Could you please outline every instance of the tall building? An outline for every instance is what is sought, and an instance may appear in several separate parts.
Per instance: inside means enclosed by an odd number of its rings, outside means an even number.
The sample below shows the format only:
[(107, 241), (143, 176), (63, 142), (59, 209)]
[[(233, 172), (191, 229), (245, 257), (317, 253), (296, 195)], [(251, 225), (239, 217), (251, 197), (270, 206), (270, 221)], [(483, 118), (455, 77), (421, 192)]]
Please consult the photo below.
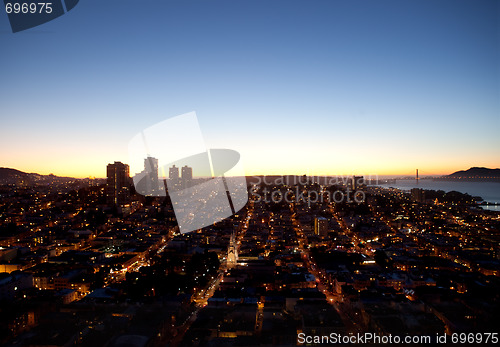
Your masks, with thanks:
[(182, 187), (183, 189), (191, 187), (192, 183), (193, 171), (194, 170), (186, 165), (182, 167), (181, 171)]
[(115, 162), (112, 164), (107, 164), (107, 186), (106, 195), (108, 204), (121, 205), (128, 204), (130, 197), (130, 185), (129, 166), (120, 162)]
[(414, 201), (422, 203), (425, 202), (425, 192), (423, 189), (419, 188), (412, 188), (411, 191), (411, 196)]
[(353, 176), (352, 178), (352, 182), (351, 187), (353, 191), (355, 191), (362, 187), (365, 183), (364, 180), (364, 176)]
[(179, 178), (179, 168), (174, 165), (170, 168), (169, 169), (169, 179), (172, 180), (178, 180)]
[(134, 175), (134, 183), (137, 193), (148, 196), (157, 196), (157, 195), (161, 189), (161, 185), (158, 179), (158, 159), (151, 157), (147, 157), (144, 161), (144, 169), (141, 173)]
[(323, 217), (316, 217), (314, 223), (314, 233), (319, 236), (326, 237), (328, 234), (329, 229), (328, 226), (328, 219)]
[(148, 158), (144, 159), (144, 163), (145, 171), (152, 176), (158, 178), (158, 159), (157, 159), (153, 157), (146, 157)]
[(149, 192), (153, 193), (159, 190), (158, 173), (158, 159), (152, 157), (148, 157), (144, 160), (144, 164), (146, 176), (146, 188), (147, 188)]
[(169, 168), (169, 188), (174, 190), (178, 190), (182, 188), (181, 179), (180, 181), (179, 172), (179, 167), (176, 167), (174, 164), (173, 166)]

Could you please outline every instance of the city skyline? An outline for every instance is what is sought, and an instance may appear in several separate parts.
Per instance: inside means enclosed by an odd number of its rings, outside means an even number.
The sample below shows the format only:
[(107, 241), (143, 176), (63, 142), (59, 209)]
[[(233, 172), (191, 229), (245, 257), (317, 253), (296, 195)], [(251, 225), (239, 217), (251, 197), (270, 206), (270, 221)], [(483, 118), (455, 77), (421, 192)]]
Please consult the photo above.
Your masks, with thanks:
[[(441, 1), (432, 3), (381, 1), (375, 3), (357, 2), (277, 2), (151, 3), (137, 8), (136, 2), (124, 1), (119, 5), (82, 3), (68, 14), (42, 26), (14, 34), (10, 32), (6, 15), (0, 16), (0, 40), (7, 53), (2, 56), (0, 92), (2, 96), (0, 143), (4, 149), (1, 166), (23, 171), (74, 177), (106, 177), (105, 164), (116, 160), (127, 163), (127, 143), (136, 132), (165, 119), (196, 110), (208, 148), (230, 148), (240, 152), (246, 175), (273, 174), (344, 175), (348, 174), (411, 175), (417, 167), (424, 176), (446, 174), (476, 166), (497, 168), (500, 143), (497, 133), (500, 124), (499, 83), (499, 28), (498, 3), (494, 1)], [(34, 65), (31, 56), (44, 60), (43, 68), (25, 68)]]
[(47, 3), (33, 0), (5, 0), (5, 13), (0, 15), (0, 145), (3, 149), (0, 163), (0, 346), (173, 346), (282, 346), (324, 344), (498, 344), (500, 337), (500, 139), (500, 2), (496, 0), (290, 0), (92, 1), (64, 0)]
[[(241, 210), (216, 223), (210, 222), (202, 228), (183, 233), (175, 198), (170, 189), (168, 196), (146, 197), (128, 193), (128, 165), (116, 162), (108, 165), (108, 182), (55, 180), (48, 185), (3, 184), (0, 205), (0, 291), (2, 330), (0, 340), (3, 344), (44, 345), (118, 346), (136, 341), (153, 346), (232, 345), (257, 346), (302, 344), (317, 338), (330, 343), (353, 342), (350, 337), (362, 336), (360, 343), (375, 340), (405, 342), (499, 343), (495, 328), (499, 318), (500, 268), (498, 240), (500, 218), (497, 206), (478, 204), (478, 197), (460, 192), (417, 188), (410, 191), (364, 184), (361, 177), (355, 177), (341, 186), (296, 183), (255, 184)], [(145, 173), (155, 173), (156, 159), (149, 157), (144, 161)], [(189, 214), (197, 216), (206, 212), (204, 205)], [(178, 171), (173, 169), (173, 180), (177, 179)]]

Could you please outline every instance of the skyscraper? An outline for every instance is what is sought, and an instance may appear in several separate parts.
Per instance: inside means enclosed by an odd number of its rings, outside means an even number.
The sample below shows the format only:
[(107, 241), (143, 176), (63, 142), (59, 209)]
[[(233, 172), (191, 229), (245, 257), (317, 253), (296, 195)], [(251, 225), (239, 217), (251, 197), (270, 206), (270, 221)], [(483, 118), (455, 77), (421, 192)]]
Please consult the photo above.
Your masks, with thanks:
[(175, 181), (179, 179), (179, 168), (174, 165), (170, 168), (169, 169), (169, 179), (171, 180), (175, 180)]
[(411, 196), (414, 201), (423, 203), (424, 201), (425, 203), (425, 192), (423, 189), (419, 188), (412, 188), (411, 191)]
[(145, 170), (146, 172), (154, 177), (158, 178), (158, 159), (151, 157), (148, 156), (145, 160), (144, 158), (144, 164)]
[(107, 164), (107, 184), (106, 195), (108, 204), (112, 204), (118, 206), (123, 205), (128, 203), (130, 198), (130, 187), (129, 166), (120, 162), (115, 162), (112, 164)]
[(158, 175), (158, 159), (151, 157), (148, 156), (144, 161), (144, 167), (145, 167), (144, 171), (146, 174), (146, 187), (148, 191), (152, 193), (156, 192), (159, 188)]
[(158, 179), (158, 159), (148, 156), (144, 161), (144, 170), (141, 172), (135, 175), (133, 179), (136, 190), (137, 193), (148, 196), (156, 196), (160, 195), (161, 185)]
[(172, 189), (176, 191), (182, 188), (181, 182), (179, 174), (179, 168), (174, 165), (173, 166), (169, 168), (169, 189), (172, 190)]
[(355, 191), (361, 187), (365, 185), (364, 176), (353, 176), (352, 178), (352, 182), (351, 187), (353, 191)]
[(319, 236), (326, 237), (328, 234), (329, 229), (328, 228), (328, 219), (327, 219), (323, 217), (316, 217), (314, 221), (314, 233)]
[(186, 165), (184, 166), (183, 166), (181, 170), (182, 182), (182, 187), (183, 189), (191, 187), (192, 183), (193, 171), (194, 170)]

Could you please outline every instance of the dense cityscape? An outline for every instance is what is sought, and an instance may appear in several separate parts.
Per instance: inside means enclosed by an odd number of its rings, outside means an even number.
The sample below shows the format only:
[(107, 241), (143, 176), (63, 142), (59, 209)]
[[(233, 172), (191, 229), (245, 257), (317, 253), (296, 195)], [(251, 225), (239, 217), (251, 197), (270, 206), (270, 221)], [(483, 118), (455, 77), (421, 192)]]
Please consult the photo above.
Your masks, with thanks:
[(500, 345), (500, 0), (271, 0), (153, 1), (4, 0), (0, 13), (0, 177), (0, 347), (42, 347), (351, 346)]
[[(382, 338), (399, 338), (406, 343), (468, 342), (467, 338), (480, 336), (484, 343), (496, 343), (500, 308), (500, 213), (481, 209), (473, 197), (462, 193), (425, 190), (418, 188), (407, 191), (379, 186), (361, 176), (345, 177), (334, 185), (308, 176), (247, 177), (249, 202), (231, 217), (190, 233), (180, 233), (166, 183), (164, 196), (143, 196), (137, 192), (126, 164), (115, 162), (107, 166), (107, 179), (75, 179), (47, 176), (40, 182), (28, 182), (21, 177), (0, 186), (0, 343), (9, 346), (198, 346), (309, 345), (319, 343), (354, 343), (350, 338), (358, 336), (365, 345), (386, 342)], [(163, 181), (172, 180), (182, 189), (197, 183), (192, 168), (173, 166)]]

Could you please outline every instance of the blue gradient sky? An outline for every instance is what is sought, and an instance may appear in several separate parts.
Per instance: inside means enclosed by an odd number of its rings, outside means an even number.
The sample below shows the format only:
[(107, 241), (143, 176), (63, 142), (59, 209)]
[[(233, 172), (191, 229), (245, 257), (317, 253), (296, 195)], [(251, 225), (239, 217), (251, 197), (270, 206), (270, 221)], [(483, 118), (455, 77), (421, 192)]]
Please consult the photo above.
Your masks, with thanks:
[(353, 173), (410, 174), (418, 167), (423, 174), (448, 173), (473, 166), (500, 167), (500, 7), (498, 1), (244, 1), (84, 0), (64, 16), (36, 28), (12, 34), (5, 14), (0, 14), (0, 166), (17, 168), (24, 171), (76, 176), (105, 176), (105, 164), (117, 160), (128, 162), (127, 143), (137, 132), (166, 118), (196, 110), (208, 147), (237, 149), (241, 154), (247, 174), (349, 174)]

